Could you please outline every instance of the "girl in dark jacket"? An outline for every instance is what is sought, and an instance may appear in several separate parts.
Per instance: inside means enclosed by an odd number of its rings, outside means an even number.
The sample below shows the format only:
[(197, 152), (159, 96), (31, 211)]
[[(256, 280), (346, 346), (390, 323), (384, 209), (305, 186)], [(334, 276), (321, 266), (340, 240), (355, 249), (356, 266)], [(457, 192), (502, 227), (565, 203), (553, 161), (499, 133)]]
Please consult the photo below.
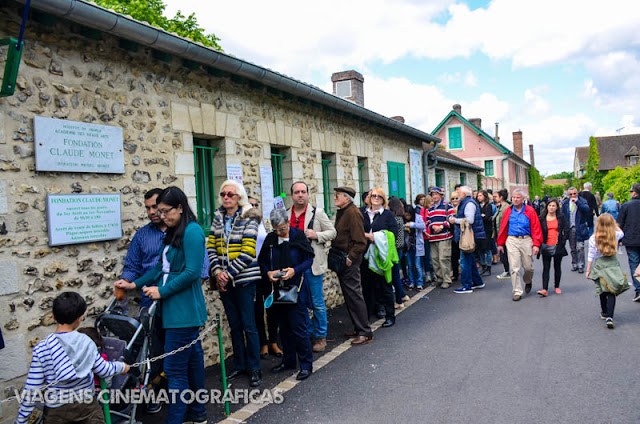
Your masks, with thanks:
[(560, 205), (558, 200), (554, 198), (548, 201), (540, 217), (541, 228), (543, 235), (543, 244), (538, 254), (538, 258), (542, 254), (543, 266), (543, 289), (537, 292), (540, 296), (544, 297), (548, 296), (548, 289), (550, 274), (550, 269), (552, 258), (554, 263), (554, 271), (555, 293), (560, 295), (562, 292), (559, 286), (561, 277), (561, 264), (562, 258), (568, 254), (565, 247), (569, 232), (569, 222), (560, 209)]

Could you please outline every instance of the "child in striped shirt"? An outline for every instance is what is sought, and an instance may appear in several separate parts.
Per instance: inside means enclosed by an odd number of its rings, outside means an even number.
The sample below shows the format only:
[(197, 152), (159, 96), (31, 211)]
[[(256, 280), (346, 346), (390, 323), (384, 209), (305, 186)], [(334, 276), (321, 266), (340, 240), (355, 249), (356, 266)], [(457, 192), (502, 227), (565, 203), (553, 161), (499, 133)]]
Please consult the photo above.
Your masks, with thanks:
[(86, 311), (86, 301), (76, 292), (63, 292), (53, 302), (53, 313), (57, 326), (55, 333), (38, 343), (33, 350), (31, 364), (17, 419), (18, 424), (26, 423), (34, 407), (35, 401), (45, 401), (44, 417), (45, 423), (67, 423), (72, 422), (105, 423), (102, 411), (94, 395), (94, 373), (103, 378), (118, 374), (123, 374), (129, 372), (129, 366), (121, 362), (107, 362), (101, 356), (94, 342), (87, 336), (76, 331), (82, 320)]

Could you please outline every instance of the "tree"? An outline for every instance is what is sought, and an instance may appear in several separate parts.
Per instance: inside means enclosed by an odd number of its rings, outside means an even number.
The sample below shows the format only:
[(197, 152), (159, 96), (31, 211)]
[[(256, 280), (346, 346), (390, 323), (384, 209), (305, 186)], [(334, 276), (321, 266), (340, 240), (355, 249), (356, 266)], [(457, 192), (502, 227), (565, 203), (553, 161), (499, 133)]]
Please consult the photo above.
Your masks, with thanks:
[(595, 137), (590, 137), (589, 146), (589, 153), (587, 161), (587, 171), (583, 179), (592, 183), (593, 187), (592, 192), (604, 191), (603, 186), (602, 180), (606, 172), (599, 171), (600, 159), (597, 140)]
[(614, 194), (614, 198), (622, 203), (626, 201), (630, 200), (630, 189), (632, 185), (640, 180), (640, 165), (637, 165), (631, 168), (624, 168), (618, 167), (611, 171), (604, 177), (602, 181), (604, 188), (604, 192), (611, 192)]
[(529, 193), (530, 199), (537, 195), (541, 196), (543, 195), (542, 190), (543, 186), (542, 183), (543, 179), (537, 168), (531, 166), (529, 169)]
[(573, 176), (573, 172), (569, 171), (565, 171), (567, 172), (562, 172), (550, 175), (545, 177), (545, 179), (566, 179), (568, 180), (572, 178)]
[(146, 22), (153, 26), (161, 28), (167, 31), (175, 33), (182, 37), (187, 38), (219, 51), (224, 51), (218, 43), (219, 38), (212, 34), (205, 34), (204, 29), (199, 26), (194, 12), (186, 18), (179, 10), (176, 14), (174, 18), (170, 19), (163, 15), (166, 6), (162, 0), (92, 0), (98, 5), (122, 14), (128, 15), (137, 20)]

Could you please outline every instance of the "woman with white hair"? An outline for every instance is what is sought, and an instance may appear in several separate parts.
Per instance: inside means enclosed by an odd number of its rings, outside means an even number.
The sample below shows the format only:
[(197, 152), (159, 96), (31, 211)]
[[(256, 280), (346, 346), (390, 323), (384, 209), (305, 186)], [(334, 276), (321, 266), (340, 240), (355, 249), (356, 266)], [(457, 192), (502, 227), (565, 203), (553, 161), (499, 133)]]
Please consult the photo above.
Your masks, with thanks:
[(256, 284), (260, 279), (260, 271), (256, 257), (256, 243), (260, 216), (257, 210), (250, 205), (244, 187), (236, 181), (226, 180), (220, 188), (219, 203), (221, 207), (215, 212), (207, 245), (210, 264), (210, 276), (214, 279), (227, 315), (231, 331), (235, 370), (227, 378), (232, 379), (242, 374), (249, 374), (251, 387), (257, 387), (263, 382), (260, 366), (260, 343), (254, 315), (254, 301), (256, 294)]
[[(273, 209), (270, 214), (270, 220), (273, 231), (267, 235), (262, 249), (259, 256), (259, 262), (262, 273), (268, 278), (271, 284), (275, 303), (269, 308), (275, 311), (280, 329), (283, 351), (282, 363), (271, 369), (276, 373), (296, 368), (298, 362), (300, 366), (300, 370), (296, 377), (299, 381), (307, 378), (311, 375), (313, 358), (307, 325), (309, 318), (308, 309), (312, 307), (311, 291), (307, 279), (302, 278), (306, 270), (312, 267), (314, 256), (314, 251), (303, 230), (290, 227), (289, 220), (289, 215), (285, 209)], [(278, 290), (286, 286), (297, 289), (297, 303), (278, 304)]]

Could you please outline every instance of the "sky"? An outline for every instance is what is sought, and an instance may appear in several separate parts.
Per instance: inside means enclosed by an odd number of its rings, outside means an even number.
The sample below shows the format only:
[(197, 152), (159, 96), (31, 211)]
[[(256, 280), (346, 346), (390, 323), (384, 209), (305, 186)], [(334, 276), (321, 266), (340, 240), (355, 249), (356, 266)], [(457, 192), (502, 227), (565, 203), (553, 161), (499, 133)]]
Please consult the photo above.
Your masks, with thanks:
[(195, 13), (200, 26), (221, 39), (219, 43), (227, 53), (332, 92), (331, 73), (353, 69), (363, 74), (365, 107), (387, 116), (402, 115), (410, 126), (431, 133), (456, 103), (461, 104), (464, 118), (482, 118), (482, 128), (492, 136), (498, 121), (500, 142), (512, 150), (512, 132), (522, 130), (526, 157), (529, 161), (528, 144), (534, 145), (535, 165), (543, 175), (572, 170), (575, 147), (588, 145), (589, 137), (640, 133), (640, 4), (635, 0), (598, 1), (590, 0), (465, 0), (353, 0), (295, 1), (291, 0), (216, 2), (209, 0), (165, 0), (167, 17), (179, 10), (185, 15)]

